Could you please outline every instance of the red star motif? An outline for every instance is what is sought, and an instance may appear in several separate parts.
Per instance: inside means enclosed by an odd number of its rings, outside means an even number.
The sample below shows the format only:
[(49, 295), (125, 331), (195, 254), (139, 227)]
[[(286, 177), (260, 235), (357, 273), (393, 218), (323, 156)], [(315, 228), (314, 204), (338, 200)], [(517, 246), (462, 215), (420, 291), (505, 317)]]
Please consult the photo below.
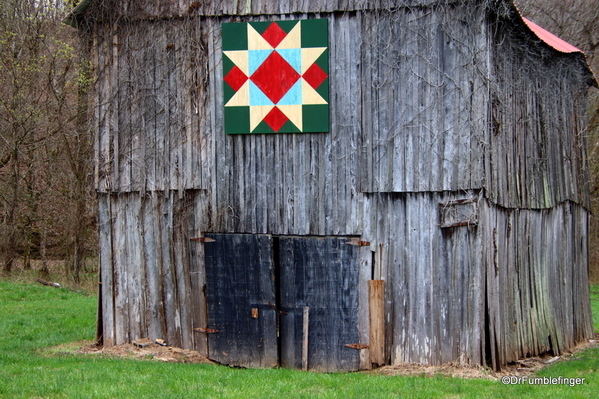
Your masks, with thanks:
[(315, 89), (317, 89), (324, 81), (328, 76), (315, 62), (310, 67), (302, 76), (307, 83)]
[(265, 117), (263, 120), (266, 124), (272, 128), (274, 132), (278, 132), (281, 128), (289, 119), (279, 108), (275, 106)]
[(282, 30), (276, 22), (272, 22), (266, 30), (262, 33), (262, 37), (275, 49), (280, 43), (288, 34)]
[(298, 80), (300, 76), (290, 64), (280, 55), (274, 50), (254, 73), (250, 78), (263, 93), (275, 104), (279, 101)]
[(234, 66), (228, 74), (223, 78), (225, 82), (229, 84), (233, 90), (238, 91), (248, 79), (248, 78), (241, 70), (238, 66)]

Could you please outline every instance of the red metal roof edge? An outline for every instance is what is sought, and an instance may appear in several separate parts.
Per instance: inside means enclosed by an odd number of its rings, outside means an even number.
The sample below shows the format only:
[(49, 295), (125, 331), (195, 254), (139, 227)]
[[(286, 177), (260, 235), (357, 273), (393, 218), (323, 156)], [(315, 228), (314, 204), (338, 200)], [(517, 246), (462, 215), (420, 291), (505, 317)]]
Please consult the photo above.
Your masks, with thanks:
[(565, 41), (548, 31), (526, 18), (521, 16), (523, 20), (528, 27), (538, 38), (551, 47), (560, 52), (565, 53), (571, 53), (578, 52), (583, 53), (583, 51)]
[(518, 14), (529, 30), (543, 42), (555, 50), (565, 54), (572, 54), (577, 53), (581, 54), (584, 59), (584, 62), (590, 75), (589, 85), (599, 88), (599, 83), (589, 63), (585, 53), (581, 50), (536, 24), (523, 16), (518, 7), (512, 3)]

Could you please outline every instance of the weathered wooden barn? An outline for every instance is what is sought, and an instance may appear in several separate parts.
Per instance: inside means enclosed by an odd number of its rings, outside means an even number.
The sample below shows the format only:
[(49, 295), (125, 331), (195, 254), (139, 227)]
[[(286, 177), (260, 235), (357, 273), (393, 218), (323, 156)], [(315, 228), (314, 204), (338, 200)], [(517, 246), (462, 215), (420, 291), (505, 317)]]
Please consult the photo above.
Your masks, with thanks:
[[(588, 282), (587, 235), (589, 212), (589, 194), (585, 136), (585, 98), (588, 87), (596, 84), (581, 52), (523, 19), (509, 0), (338, 0), (334, 1), (268, 0), (225, 1), (85, 0), (66, 18), (87, 39), (96, 81), (92, 106), (95, 135), (95, 181), (99, 203), (101, 286), (99, 325), (103, 345), (121, 344), (143, 337), (165, 339), (169, 344), (197, 350), (222, 363), (252, 367), (304, 367), (317, 370), (353, 370), (370, 368), (372, 364), (440, 363), (486, 364), (496, 368), (523, 357), (548, 352), (559, 354), (592, 335)], [(303, 67), (296, 77), (319, 108), (288, 103), (267, 117), (280, 101), (255, 97), (252, 62), (230, 51), (261, 51), (267, 49), (304, 62), (305, 26), (293, 52), (278, 51), (275, 46), (304, 20), (323, 20), (328, 40), (307, 50), (320, 70), (309, 78)]]

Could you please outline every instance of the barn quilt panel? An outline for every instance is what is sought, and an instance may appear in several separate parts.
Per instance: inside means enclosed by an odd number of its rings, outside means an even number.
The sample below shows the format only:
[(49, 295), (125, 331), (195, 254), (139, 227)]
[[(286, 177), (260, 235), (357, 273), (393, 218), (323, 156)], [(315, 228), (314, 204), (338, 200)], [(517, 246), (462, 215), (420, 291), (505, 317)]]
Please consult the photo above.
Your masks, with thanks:
[(311, 19), (309, 20), (295, 20), (241, 23), (222, 23), (222, 32), (224, 116), (225, 133), (229, 134), (268, 133), (329, 132), (329, 71), (328, 48), (328, 24), (326, 19)]

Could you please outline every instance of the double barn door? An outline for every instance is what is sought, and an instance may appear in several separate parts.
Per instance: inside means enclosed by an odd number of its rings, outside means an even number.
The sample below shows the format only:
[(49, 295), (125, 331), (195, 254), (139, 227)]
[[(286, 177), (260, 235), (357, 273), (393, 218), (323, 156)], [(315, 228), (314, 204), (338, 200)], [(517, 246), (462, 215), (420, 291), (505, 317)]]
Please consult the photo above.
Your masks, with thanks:
[(208, 349), (210, 358), (224, 364), (248, 367), (277, 367), (301, 368), (304, 331), (304, 310), (307, 306), (309, 310), (307, 329), (308, 368), (322, 371), (359, 370), (359, 351), (344, 345), (358, 342), (358, 247), (347, 245), (348, 237), (310, 237), (233, 234), (205, 234), (213, 241), (205, 243), (206, 291), (208, 307)]

